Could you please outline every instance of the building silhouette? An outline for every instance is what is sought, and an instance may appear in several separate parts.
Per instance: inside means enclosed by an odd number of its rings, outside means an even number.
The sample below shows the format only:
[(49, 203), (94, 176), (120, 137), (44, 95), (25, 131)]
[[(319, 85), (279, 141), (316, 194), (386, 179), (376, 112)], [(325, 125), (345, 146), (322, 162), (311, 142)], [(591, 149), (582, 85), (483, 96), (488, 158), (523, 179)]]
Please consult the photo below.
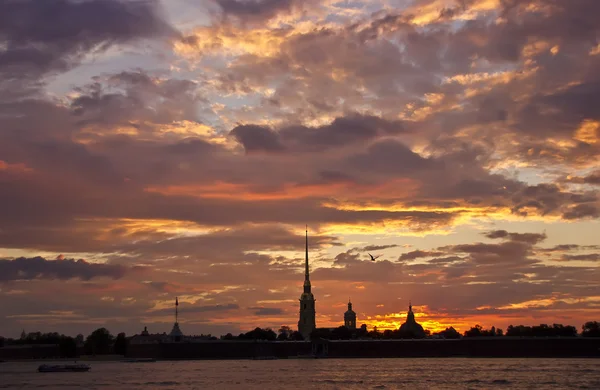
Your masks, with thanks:
[(407, 318), (405, 323), (401, 325), (399, 330), (401, 335), (406, 337), (413, 338), (421, 338), (425, 337), (425, 333), (422, 326), (416, 322), (411, 303), (409, 301), (409, 310), (407, 314)]
[(298, 331), (301, 333), (305, 340), (308, 340), (312, 331), (316, 328), (316, 323), (315, 298), (311, 291), (311, 285), (309, 277), (308, 248), (308, 232), (306, 228), (306, 242), (305, 265), (305, 278), (303, 288), (303, 292), (299, 300), (300, 304), (298, 327)]
[(183, 333), (180, 329), (178, 322), (178, 299), (176, 296), (175, 309), (175, 322), (169, 336), (174, 342), (178, 342), (182, 341), (183, 337)]
[(344, 314), (344, 326), (349, 329), (352, 330), (356, 330), (356, 314), (352, 309), (352, 304), (350, 300), (350, 298), (348, 304), (348, 309)]

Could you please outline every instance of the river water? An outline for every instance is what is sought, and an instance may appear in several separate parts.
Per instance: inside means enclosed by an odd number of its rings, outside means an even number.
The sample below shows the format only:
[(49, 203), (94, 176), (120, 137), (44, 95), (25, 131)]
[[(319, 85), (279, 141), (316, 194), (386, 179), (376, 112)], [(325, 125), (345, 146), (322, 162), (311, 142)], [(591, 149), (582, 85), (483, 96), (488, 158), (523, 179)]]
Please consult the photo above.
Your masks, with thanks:
[(418, 359), (300, 359), (257, 361), (248, 360), (190, 361), (172, 361), (148, 363), (91, 362), (92, 370), (84, 373), (37, 373), (39, 362), (15, 363), (0, 363), (0, 389), (133, 389), (258, 389), (262, 390), (297, 389), (511, 389), (600, 389), (600, 359), (520, 359), (422, 358)]

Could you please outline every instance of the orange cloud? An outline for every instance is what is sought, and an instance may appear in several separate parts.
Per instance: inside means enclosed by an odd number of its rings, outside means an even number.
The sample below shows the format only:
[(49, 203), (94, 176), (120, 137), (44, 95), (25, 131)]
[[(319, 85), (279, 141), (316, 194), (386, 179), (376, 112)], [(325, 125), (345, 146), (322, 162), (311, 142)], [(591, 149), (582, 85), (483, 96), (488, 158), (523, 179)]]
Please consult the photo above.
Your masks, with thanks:
[(248, 201), (295, 199), (328, 197), (339, 198), (388, 198), (409, 197), (414, 194), (419, 185), (415, 181), (408, 179), (397, 179), (377, 185), (363, 185), (346, 181), (323, 184), (307, 184), (285, 183), (278, 189), (270, 190), (262, 190), (256, 186), (218, 181), (212, 184), (202, 185), (189, 185), (158, 187), (146, 187), (145, 192), (158, 193), (169, 196), (188, 196), (211, 199), (224, 199)]
[(34, 170), (23, 163), (13, 163), (15, 164), (8, 163), (2, 160), (0, 160), (0, 172), (15, 173), (30, 173), (34, 171)]

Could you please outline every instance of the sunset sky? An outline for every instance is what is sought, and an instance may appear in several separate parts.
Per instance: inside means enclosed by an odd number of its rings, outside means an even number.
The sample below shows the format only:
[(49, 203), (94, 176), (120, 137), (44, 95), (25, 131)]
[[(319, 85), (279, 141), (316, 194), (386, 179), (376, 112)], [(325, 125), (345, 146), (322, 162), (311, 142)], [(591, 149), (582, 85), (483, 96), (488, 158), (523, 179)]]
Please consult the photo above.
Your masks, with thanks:
[[(18, 337), (20, 330), (87, 334), (103, 325), (113, 333), (170, 332), (175, 298), (179, 296), (180, 324), (184, 334), (224, 334), (285, 325), (296, 329), (303, 274), (305, 224), (309, 232), (311, 277), (319, 327), (340, 326), (350, 296), (360, 324), (392, 329), (404, 322), (410, 299), (419, 322), (432, 332), (452, 325), (462, 332), (475, 324), (505, 328), (510, 324), (562, 323), (577, 326), (600, 317), (600, 3), (594, 0), (34, 0), (0, 0), (0, 336)], [(371, 262), (367, 253), (383, 256)]]

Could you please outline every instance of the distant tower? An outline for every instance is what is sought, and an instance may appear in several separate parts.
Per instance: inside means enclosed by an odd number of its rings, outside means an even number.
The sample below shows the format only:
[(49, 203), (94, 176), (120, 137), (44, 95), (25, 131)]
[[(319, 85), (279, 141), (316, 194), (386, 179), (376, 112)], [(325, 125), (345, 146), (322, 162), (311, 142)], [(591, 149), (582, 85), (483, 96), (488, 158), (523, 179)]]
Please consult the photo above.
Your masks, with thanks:
[(175, 308), (175, 322), (169, 336), (172, 340), (173, 341), (177, 342), (182, 341), (183, 335), (183, 334), (180, 329), (178, 322), (178, 297), (176, 297)]
[(350, 300), (350, 298), (348, 304), (348, 309), (344, 314), (344, 326), (349, 329), (352, 330), (356, 330), (356, 314), (352, 309), (352, 304)]
[(27, 337), (27, 336), (24, 329), (23, 329), (21, 334), (20, 337), (21, 340), (25, 340)]
[(308, 232), (306, 227), (306, 243), (305, 266), (305, 279), (303, 287), (303, 292), (299, 300), (300, 304), (298, 327), (298, 331), (302, 334), (305, 340), (308, 340), (312, 331), (316, 328), (315, 303), (315, 298), (311, 291), (311, 285), (309, 277), (308, 248)]

